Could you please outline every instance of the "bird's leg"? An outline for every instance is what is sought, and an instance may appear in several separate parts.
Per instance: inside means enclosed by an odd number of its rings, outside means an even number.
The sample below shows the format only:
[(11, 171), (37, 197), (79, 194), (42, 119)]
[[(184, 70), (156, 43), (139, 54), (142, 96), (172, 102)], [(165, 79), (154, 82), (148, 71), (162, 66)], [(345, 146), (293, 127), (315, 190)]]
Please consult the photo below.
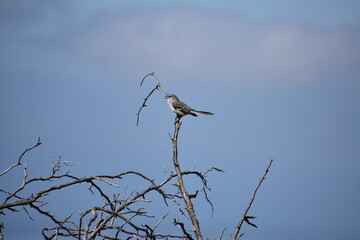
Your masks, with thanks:
[(181, 123), (180, 122), (181, 116), (180, 118), (177, 114), (174, 122), (174, 125), (177, 126)]

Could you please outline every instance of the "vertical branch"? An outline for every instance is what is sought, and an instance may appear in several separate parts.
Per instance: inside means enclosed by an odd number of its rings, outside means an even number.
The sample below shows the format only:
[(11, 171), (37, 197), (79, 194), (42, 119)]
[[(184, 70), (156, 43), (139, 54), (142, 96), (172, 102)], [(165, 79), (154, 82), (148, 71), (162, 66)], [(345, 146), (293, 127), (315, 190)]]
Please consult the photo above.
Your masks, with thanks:
[[(256, 227), (256, 225), (250, 222), (249, 219), (252, 219), (256, 217), (252, 216), (248, 216), (247, 214), (255, 198), (255, 196), (259, 188), (266, 176), (272, 164), (273, 160), (274, 159), (271, 159), (264, 173), (260, 179), (258, 183), (258, 184), (254, 190), (251, 198), (246, 208), (243, 213), (239, 222), (236, 227), (234, 234), (232, 236), (232, 240), (234, 240), (238, 239), (238, 235), (240, 231), (242, 225), (244, 221), (248, 223), (250, 225)], [(241, 238), (241, 235), (240, 236)]]
[(3, 240), (4, 238), (2, 230), (4, 227), (3, 228), (3, 223), (1, 223), (0, 226), (0, 240)]
[(193, 230), (196, 236), (196, 240), (202, 240), (203, 238), (201, 233), (200, 228), (199, 222), (196, 216), (194, 208), (189, 195), (186, 190), (183, 181), (182, 174), (178, 160), (178, 152), (177, 145), (178, 135), (181, 125), (181, 123), (177, 117), (175, 121), (174, 134), (172, 138), (171, 138), (173, 146), (173, 161), (176, 173), (178, 180), (177, 185), (181, 193), (183, 198), (186, 205), (186, 209), (190, 217), (193, 226)]

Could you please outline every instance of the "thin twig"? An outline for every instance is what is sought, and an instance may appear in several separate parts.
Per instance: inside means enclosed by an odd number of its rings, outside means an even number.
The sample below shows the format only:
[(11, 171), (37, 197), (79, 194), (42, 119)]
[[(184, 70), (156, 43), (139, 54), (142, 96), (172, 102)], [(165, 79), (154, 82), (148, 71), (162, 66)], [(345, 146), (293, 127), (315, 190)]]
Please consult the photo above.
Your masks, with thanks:
[(147, 74), (142, 80), (140, 84), (140, 88), (141, 87), (144, 81), (147, 77), (152, 76), (154, 77), (157, 83), (157, 84), (150, 92), (145, 98), (143, 102), (136, 115), (137, 117), (137, 127), (139, 124), (140, 114), (141, 110), (145, 107), (147, 107), (146, 103), (149, 98), (154, 92), (155, 90), (159, 90), (159, 89), (163, 91), (166, 95), (170, 95), (169, 94), (162, 86), (158, 78), (155, 74), (154, 72)]
[(185, 228), (184, 223), (180, 222), (176, 219), (174, 219), (173, 223), (174, 225), (178, 225), (182, 230), (187, 239), (192, 240), (193, 240), (192, 236), (187, 232)]
[(20, 156), (17, 162), (18, 163), (15, 163), (9, 167), (1, 173), (0, 172), (0, 176), (4, 175), (5, 174), (13, 168), (17, 166), (21, 165), (21, 161), (24, 155), (29, 151), (30, 151), (35, 148), (42, 144), (40, 137), (39, 136), (37, 143), (33, 146), (24, 150), (24, 151)]
[[(256, 227), (256, 225), (252, 223), (249, 222), (250, 217), (251, 218), (256, 218), (253, 216), (247, 216), (247, 214), (255, 198), (255, 196), (259, 188), (266, 176), (272, 164), (273, 160), (274, 159), (271, 159), (264, 173), (260, 179), (255, 189), (254, 190), (250, 200), (246, 208), (243, 213), (239, 222), (237, 225), (233, 235), (232, 236), (232, 240), (234, 240), (238, 239), (238, 235), (240, 231), (242, 225), (244, 221), (253, 226)], [(240, 236), (241, 238), (241, 235)]]
[(147, 107), (146, 103), (148, 99), (152, 94), (155, 90), (158, 90), (158, 86), (156, 86), (147, 96), (144, 100), (143, 104), (142, 105), (138, 111), (136, 115), (137, 117), (137, 127), (139, 124), (140, 113), (142, 109), (142, 108)]
[[(203, 173), (196, 171), (186, 171), (182, 172), (182, 176), (183, 175), (193, 174), (199, 177), (202, 181), (203, 185), (202, 190), (204, 193), (205, 199), (209, 204), (211, 206), (212, 212), (211, 216), (213, 216), (215, 209), (212, 203), (208, 197), (207, 189), (208, 190), (210, 191), (211, 189), (208, 187), (206, 178), (206, 174), (214, 170), (220, 172), (225, 172), (219, 168), (213, 167)], [(196, 195), (195, 196), (196, 198)]]
[[(0, 204), (0, 214), (4, 214), (4, 210), (13, 211), (18, 211), (23, 210), (31, 218), (28, 206), (40, 214), (50, 219), (54, 226), (52, 227), (43, 228), (42, 235), (46, 240), (61, 238), (89, 239), (93, 240), (97, 238), (108, 239), (118, 239), (118, 234), (124, 234), (123, 239), (133, 238), (138, 239), (184, 239), (184, 234), (173, 235), (171, 234), (156, 234), (155, 230), (168, 215), (168, 213), (163, 216), (152, 228), (147, 225), (140, 225), (139, 217), (154, 218), (143, 205), (151, 203), (153, 201), (151, 192), (155, 192), (162, 196), (166, 205), (168, 205), (167, 200), (169, 199), (176, 203), (180, 208), (180, 204), (175, 201), (176, 194), (165, 192), (164, 186), (170, 184), (177, 176), (174, 172), (159, 184), (152, 179), (138, 172), (132, 171), (123, 172), (115, 175), (100, 175), (89, 177), (77, 177), (67, 172), (62, 174), (62, 166), (67, 165), (74, 166), (74, 162), (60, 161), (61, 157), (59, 157), (58, 161), (54, 162), (48, 176), (28, 179), (27, 165), (25, 163), (22, 185), (12, 193), (3, 189), (0, 189), (7, 196)], [(82, 184), (90, 184), (90, 189), (94, 195), (99, 195), (103, 202), (102, 206), (93, 206), (86, 210), (81, 212), (78, 217), (70, 215), (64, 219), (60, 219), (50, 211), (44, 208), (48, 203), (43, 199), (54, 192), (74, 186), (78, 186)], [(111, 199), (107, 194), (107, 189), (103, 188), (102, 181), (111, 187), (124, 186), (118, 182), (127, 176), (134, 176), (143, 180), (147, 183), (148, 187), (141, 190), (135, 190), (127, 197), (120, 199), (120, 193), (115, 194)], [(51, 185), (31, 193), (26, 196), (21, 196), (31, 185), (38, 186), (38, 183), (50, 183)], [(22, 156), (27, 152), (34, 148), (33, 146), (24, 152)]]
[(223, 235), (226, 230), (226, 228), (224, 228), (221, 233), (219, 239), (220, 240), (222, 240)]
[(163, 220), (168, 216), (169, 212), (167, 212), (156, 224), (153, 229), (154, 230), (158, 227)]

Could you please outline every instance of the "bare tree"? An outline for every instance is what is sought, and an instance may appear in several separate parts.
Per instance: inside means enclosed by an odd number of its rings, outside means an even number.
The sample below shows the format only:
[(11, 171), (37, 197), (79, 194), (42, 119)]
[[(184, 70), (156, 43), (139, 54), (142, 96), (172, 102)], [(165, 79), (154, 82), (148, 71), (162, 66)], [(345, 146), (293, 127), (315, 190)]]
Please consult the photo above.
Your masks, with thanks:
[[(28, 209), (30, 208), (47, 217), (54, 223), (54, 227), (47, 227), (43, 229), (42, 234), (45, 239), (56, 239), (61, 236), (77, 239), (94, 239), (99, 236), (105, 239), (118, 239), (129, 238), (148, 239), (189, 238), (185, 229), (180, 234), (164, 233), (157, 233), (157, 228), (168, 215), (158, 216), (153, 216), (149, 214), (145, 205), (152, 202), (150, 194), (152, 191), (162, 197), (165, 205), (167, 205), (171, 202), (178, 204), (176, 200), (180, 196), (176, 193), (169, 193), (164, 190), (164, 186), (168, 184), (178, 176), (172, 172), (167, 178), (157, 184), (154, 180), (138, 172), (132, 171), (128, 171), (113, 175), (100, 175), (80, 178), (73, 175), (70, 172), (62, 173), (61, 169), (65, 165), (74, 165), (75, 163), (67, 161), (62, 161), (60, 156), (57, 161), (54, 162), (49, 176), (28, 179), (27, 164), (24, 165), (23, 183), (18, 189), (12, 192), (0, 188), (0, 192), (5, 196), (0, 206), (0, 214), (4, 214), (8, 211), (13, 212), (17, 212), (23, 209), (31, 219)], [(61, 219), (45, 209), (47, 203), (46, 196), (60, 190), (68, 188), (72, 186), (79, 186), (84, 183), (88, 184), (88, 189), (94, 194), (101, 197), (103, 204), (89, 208), (75, 216), (71, 214), (63, 219)], [(99, 184), (104, 183), (111, 187), (118, 188), (122, 181), (129, 175), (134, 176), (144, 181), (144, 188), (140, 190), (134, 191), (126, 195), (114, 194), (111, 196), (105, 192), (104, 188)], [(39, 190), (29, 195), (23, 195), (23, 190), (38, 182), (46, 182), (51, 183), (51, 186)], [(18, 166), (22, 165), (21, 159), (28, 151), (41, 145), (40, 138), (37, 143), (24, 151), (16, 165)], [(142, 218), (157, 218), (155, 225), (142, 224)], [(205, 174), (195, 171), (187, 171), (182, 174), (199, 176), (205, 180)], [(182, 225), (176, 220), (174, 220), (174, 225)], [(13, 167), (9, 170), (5, 170), (3, 175), (10, 171)], [(60, 180), (64, 183), (59, 184)], [(206, 181), (203, 181), (206, 187)]]
[[(0, 173), (0, 177), (3, 177), (17, 167), (23, 165), (22, 185), (14, 191), (0, 189), (2, 201), (0, 205), (0, 214), (4, 215), (13, 212), (25, 211), (31, 219), (29, 208), (53, 221), (53, 226), (43, 228), (42, 235), (45, 239), (71, 238), (80, 240), (111, 239), (204, 239), (192, 199), (197, 197), (199, 192), (203, 194), (209, 205), (214, 209), (213, 205), (208, 197), (209, 188), (206, 177), (212, 171), (223, 172), (220, 168), (212, 167), (203, 172), (193, 170), (189, 171), (181, 170), (178, 158), (178, 138), (182, 123), (177, 117), (174, 123), (174, 133), (170, 137), (173, 149), (173, 159), (174, 170), (168, 170), (168, 176), (161, 181), (157, 181), (135, 171), (128, 171), (113, 175), (99, 175), (88, 177), (77, 177), (69, 171), (63, 172), (64, 166), (72, 166), (77, 163), (62, 160), (60, 156), (53, 164), (48, 176), (28, 179), (27, 164), (22, 162), (23, 157), (29, 152), (42, 144), (40, 139), (32, 146), (24, 150), (16, 162)], [(81, 188), (86, 184), (90, 192), (101, 200), (99, 204), (82, 210), (77, 214), (71, 213), (65, 217), (61, 218), (46, 208), (48, 203), (47, 196), (74, 186)], [(173, 205), (177, 207), (179, 217), (191, 222), (192, 228), (187, 230), (186, 223), (175, 217), (172, 222), (176, 228), (167, 230), (170, 232), (159, 231), (159, 227), (169, 215), (169, 212), (156, 215), (152, 215), (149, 210), (150, 205), (155, 201), (159, 201), (159, 196), (165, 206)], [(232, 235), (232, 239), (239, 239), (243, 234), (239, 234), (244, 221), (255, 228), (257, 226), (249, 221), (255, 217), (246, 215), (253, 203), (256, 193), (266, 176), (272, 163), (272, 159), (260, 179), (243, 214)], [(123, 186), (126, 178), (132, 176), (142, 181), (143, 187), (124, 194), (118, 193), (119, 186)], [(147, 77), (152, 76), (156, 78), (157, 85), (149, 92), (137, 114), (137, 124), (139, 124), (140, 112), (144, 108), (149, 97), (157, 90), (162, 90), (165, 94), (169, 94), (161, 85), (159, 80), (153, 72), (143, 78), (141, 85)], [(186, 176), (196, 176), (200, 181), (202, 187), (190, 194), (185, 186), (185, 180)], [(31, 194), (27, 194), (25, 190), (37, 184), (35, 183), (48, 183), (46, 187), (35, 190)], [(224, 229), (218, 239), (222, 239), (225, 229)], [(170, 188), (171, 184), (177, 188)], [(183, 200), (183, 204), (177, 200)]]
[[(199, 221), (195, 214), (195, 210), (191, 201), (191, 197), (187, 192), (184, 184), (182, 176), (184, 175), (180, 169), (180, 165), (178, 159), (178, 151), (177, 144), (179, 132), (181, 125), (180, 118), (177, 116), (174, 123), (174, 134), (171, 138), (173, 146), (173, 162), (175, 170), (178, 180), (177, 185), (184, 201), (186, 205), (186, 209), (190, 217), (191, 221), (193, 225), (193, 230), (196, 236), (196, 239), (200, 240), (204, 239), (201, 233)], [(264, 180), (272, 164), (273, 160), (271, 159), (263, 175), (260, 179), (256, 187), (253, 192), (252, 196), (239, 221), (232, 236), (233, 240), (240, 238), (242, 234), (239, 235), (240, 230), (244, 221), (250, 225), (250, 226), (257, 227), (254, 223), (251, 223), (249, 219), (253, 219), (257, 217), (253, 216), (248, 216), (247, 214), (251, 207), (255, 198), (257, 192), (260, 186)], [(142, 80), (140, 86), (141, 86), (146, 78), (151, 76), (156, 79), (156, 85), (150, 92), (145, 99), (137, 114), (137, 126), (139, 123), (140, 112), (143, 108), (147, 106), (146, 103), (149, 97), (157, 90), (162, 90), (166, 95), (170, 95), (164, 88), (161, 84), (158, 78), (153, 71), (152, 73), (146, 75)], [(223, 170), (213, 167), (210, 169), (223, 172)], [(207, 195), (205, 190), (205, 196), (209, 203), (213, 206), (211, 202), (208, 200)], [(202, 175), (198, 175), (201, 179), (205, 180)], [(224, 235), (222, 231), (220, 238)]]

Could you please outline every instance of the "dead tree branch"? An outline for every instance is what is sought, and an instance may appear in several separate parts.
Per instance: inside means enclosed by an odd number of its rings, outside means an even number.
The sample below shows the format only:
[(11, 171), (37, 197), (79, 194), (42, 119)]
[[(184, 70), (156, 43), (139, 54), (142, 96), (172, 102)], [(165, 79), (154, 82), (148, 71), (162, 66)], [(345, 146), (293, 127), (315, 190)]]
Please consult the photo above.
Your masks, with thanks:
[(26, 149), (24, 151), (20, 156), (17, 162), (10, 166), (5, 170), (1, 173), (0, 172), (0, 176), (4, 175), (5, 174), (15, 167), (21, 165), (21, 161), (23, 157), (26, 153), (39, 146), (42, 144), (40, 137), (39, 136), (37, 143), (33, 146)]
[[(47, 177), (40, 177), (28, 179), (27, 167), (24, 165), (24, 173), (21, 187), (11, 192), (0, 188), (0, 193), (5, 195), (0, 205), (0, 214), (6, 215), (8, 210), (11, 212), (24, 210), (31, 219), (29, 208), (51, 220), (54, 226), (44, 228), (42, 234), (45, 239), (69, 238), (87, 240), (93, 240), (98, 237), (105, 239), (119, 239), (119, 236), (130, 238), (143, 239), (193, 239), (184, 227), (180, 235), (172, 234), (157, 233), (156, 229), (161, 224), (168, 214), (163, 215), (158, 221), (151, 224), (140, 225), (143, 218), (151, 219), (156, 217), (149, 214), (147, 209), (143, 204), (151, 204), (152, 200), (149, 196), (153, 196), (150, 192), (155, 192), (163, 198), (165, 205), (168, 205), (168, 200), (172, 200), (180, 209), (180, 204), (174, 199), (179, 197), (176, 193), (169, 193), (164, 190), (164, 186), (168, 184), (179, 175), (174, 172), (167, 177), (162, 182), (158, 183), (154, 180), (136, 171), (128, 171), (113, 175), (99, 175), (87, 177), (77, 177), (71, 174), (70, 171), (64, 172), (62, 170), (64, 166), (73, 166), (77, 163), (63, 161), (60, 156), (52, 165), (51, 171)], [(100, 196), (104, 203), (89, 208), (84, 211), (80, 212), (78, 216), (71, 214), (64, 218), (60, 218), (45, 208), (48, 204), (46, 197), (56, 191), (61, 191), (73, 186), (78, 186), (81, 184), (89, 184), (88, 190), (94, 195)], [(111, 197), (105, 190), (103, 184), (113, 188), (119, 188), (119, 186), (124, 186), (123, 182), (127, 176), (135, 176), (144, 181), (147, 186), (141, 190), (134, 191), (121, 197), (119, 193), (115, 194)], [(203, 173), (192, 171), (179, 172), (180, 176), (185, 175), (194, 175), (202, 179), (203, 184), (203, 188), (209, 189), (206, 182), (205, 175), (213, 169), (210, 169)], [(27, 190), (32, 187), (41, 186), (41, 184), (49, 185), (29, 194)], [(31, 147), (20, 156), (22, 156), (36, 147)], [(192, 208), (187, 206), (188, 211), (190, 214)], [(190, 195), (185, 192), (188, 199), (190, 199)], [(181, 222), (175, 225), (181, 226)]]
[(140, 88), (141, 87), (144, 81), (147, 77), (152, 76), (154, 77), (157, 83), (156, 85), (145, 98), (143, 102), (136, 115), (137, 117), (137, 126), (139, 125), (139, 121), (140, 115), (141, 110), (145, 107), (147, 107), (146, 103), (149, 98), (155, 91), (155, 90), (159, 90), (159, 89), (163, 91), (166, 95), (170, 95), (169, 94), (162, 86), (158, 78), (155, 74), (154, 72), (147, 74), (142, 80), (140, 84)]
[(3, 240), (4, 238), (2, 230), (3, 228), (3, 223), (1, 223), (0, 226), (0, 240)]
[[(31, 220), (30, 209), (51, 220), (52, 226), (44, 228), (41, 232), (45, 240), (52, 240), (60, 238), (69, 238), (81, 240), (109, 239), (113, 240), (122, 239), (175, 239), (202, 240), (203, 236), (201, 232), (199, 220), (196, 215), (192, 200), (202, 192), (214, 213), (214, 207), (208, 196), (209, 186), (206, 178), (208, 173), (214, 171), (223, 172), (223, 170), (213, 167), (204, 172), (194, 171), (181, 171), (178, 156), (178, 141), (179, 133), (182, 123), (177, 116), (174, 123), (174, 135), (169, 135), (172, 142), (174, 169), (160, 182), (146, 176), (139, 172), (133, 171), (128, 171), (113, 175), (99, 175), (87, 177), (77, 177), (68, 171), (64, 172), (62, 168), (76, 165), (76, 163), (61, 160), (61, 156), (53, 163), (52, 168), (48, 176), (29, 179), (27, 164), (24, 165), (24, 169), (21, 186), (14, 190), (0, 189), (0, 214), (4, 215), (10, 212), (16, 212), (24, 210)], [(48, 209), (48, 196), (57, 191), (63, 191), (71, 187), (86, 185), (92, 195), (101, 199), (101, 203), (94, 206), (88, 206), (81, 210), (78, 215), (72, 213), (61, 219)], [(148, 206), (161, 197), (164, 205), (175, 204), (181, 214), (186, 218), (188, 222), (182, 222), (175, 218), (172, 224), (181, 228), (177, 234), (169, 233), (158, 233), (158, 227), (168, 215), (163, 213), (150, 214)], [(258, 227), (249, 220), (256, 218), (248, 213), (254, 201), (256, 193), (264, 180), (274, 160), (271, 160), (259, 181), (243, 214), (232, 236), (233, 240), (240, 238), (243, 234), (239, 234), (243, 221), (256, 228)], [(170, 95), (162, 86), (155, 73), (150, 73), (143, 78), (140, 84), (140, 87), (149, 76), (155, 77), (156, 85), (146, 97), (137, 113), (137, 125), (139, 124), (140, 114), (150, 97), (156, 90), (162, 90), (166, 95)], [(24, 150), (16, 162), (0, 173), (1, 178), (17, 166), (22, 165), (22, 158), (30, 151), (42, 144), (39, 138), (35, 145)], [(123, 194), (119, 194), (119, 188), (126, 186), (125, 181), (131, 175), (142, 181), (144, 186), (139, 189), (132, 189), (124, 188)], [(184, 183), (184, 177), (193, 176), (202, 183), (202, 187), (189, 194)], [(170, 184), (174, 185), (178, 188), (165, 191)], [(189, 231), (185, 226), (191, 220), (192, 227)], [(220, 234), (221, 240), (226, 228)], [(111, 194), (109, 189), (115, 189)], [(184, 203), (177, 200), (182, 199)], [(195, 237), (191, 236), (194, 232)]]
[[(169, 176), (160, 184), (156, 184), (154, 180), (149, 178), (142, 174), (134, 171), (129, 171), (114, 175), (100, 175), (89, 177), (78, 178), (68, 173), (60, 175), (54, 175), (52, 170), (51, 176), (44, 178), (36, 178), (25, 181), (22, 187), (13, 193), (6, 192), (10, 195), (6, 198), (0, 206), (1, 213), (5, 214), (5, 210), (15, 211), (18, 207), (28, 207), (49, 218), (55, 225), (55, 227), (44, 228), (42, 233), (45, 239), (52, 239), (57, 236), (68, 237), (79, 239), (94, 239), (98, 236), (108, 239), (117, 239), (109, 234), (114, 231), (130, 236), (135, 236), (146, 239), (146, 238), (155, 239), (172, 237), (173, 238), (183, 238), (183, 235), (160, 234), (156, 234), (155, 230), (167, 215), (166, 213), (152, 228), (148, 225), (144, 227), (133, 221), (134, 218), (142, 218), (140, 217), (153, 218), (143, 207), (137, 205), (144, 203), (150, 203), (153, 201), (146, 197), (149, 192), (156, 192), (162, 196), (165, 200), (170, 198), (171, 194), (164, 193), (166, 192), (161, 188), (177, 176), (173, 175)], [(43, 208), (47, 203), (45, 197), (55, 191), (58, 191), (82, 183), (90, 184), (105, 201), (102, 206), (96, 206), (92, 207), (80, 214), (79, 220), (72, 220), (72, 214), (64, 219), (60, 219), (47, 210)], [(119, 186), (112, 181), (117, 181), (121, 180), (130, 175), (134, 175), (145, 181), (150, 186), (143, 190), (131, 193), (129, 197), (122, 199), (115, 197), (112, 201), (105, 193), (98, 183), (104, 182), (112, 187)], [(70, 179), (64, 183), (51, 186), (25, 197), (20, 196), (23, 190), (31, 184), (38, 182), (53, 182), (59, 179)], [(111, 222), (116, 220), (118, 223)]]
[(260, 186), (266, 177), (267, 174), (272, 164), (273, 160), (274, 159), (271, 159), (264, 173), (260, 179), (257, 185), (254, 190), (250, 200), (242, 215), (240, 220), (236, 227), (236, 228), (233, 235), (232, 236), (232, 240), (234, 240), (238, 239), (238, 235), (244, 221), (248, 223), (250, 225), (254, 227), (258, 227), (257, 226), (249, 221), (249, 219), (253, 219), (256, 217), (252, 216), (248, 216), (247, 214), (251, 207), (255, 198), (257, 192)]
[(178, 160), (178, 149), (177, 144), (179, 131), (181, 126), (181, 122), (176, 119), (175, 122), (174, 133), (172, 138), (171, 138), (173, 146), (173, 162), (178, 181), (177, 183), (177, 187), (178, 187), (184, 201), (186, 205), (186, 209), (188, 213), (193, 226), (193, 230), (196, 236), (196, 240), (202, 240), (203, 238), (202, 233), (201, 235), (200, 225), (197, 217), (190, 197), (185, 188), (182, 176), (184, 174), (182, 174)]
[(224, 234), (224, 233), (226, 230), (226, 228), (224, 228), (221, 233), (219, 239), (220, 240), (222, 240), (222, 238)]
[(178, 225), (180, 227), (187, 239), (192, 240), (193, 240), (192, 236), (186, 231), (184, 223), (179, 221), (176, 219), (174, 219), (173, 222), (174, 225)]
[[(214, 170), (218, 172), (224, 172), (224, 171), (220, 169), (215, 167), (212, 167), (209, 169), (204, 173), (203, 173), (196, 171), (184, 171), (180, 174), (184, 175), (188, 175), (191, 174), (195, 175), (200, 178), (203, 184), (202, 190), (204, 194), (206, 200), (209, 204), (211, 206), (212, 212), (211, 216), (213, 216), (214, 211), (214, 207), (208, 196), (207, 190), (211, 190), (208, 186), (206, 178), (207, 175), (206, 174)], [(190, 198), (195, 198), (197, 195), (198, 191), (196, 191), (195, 194), (189, 195)]]

